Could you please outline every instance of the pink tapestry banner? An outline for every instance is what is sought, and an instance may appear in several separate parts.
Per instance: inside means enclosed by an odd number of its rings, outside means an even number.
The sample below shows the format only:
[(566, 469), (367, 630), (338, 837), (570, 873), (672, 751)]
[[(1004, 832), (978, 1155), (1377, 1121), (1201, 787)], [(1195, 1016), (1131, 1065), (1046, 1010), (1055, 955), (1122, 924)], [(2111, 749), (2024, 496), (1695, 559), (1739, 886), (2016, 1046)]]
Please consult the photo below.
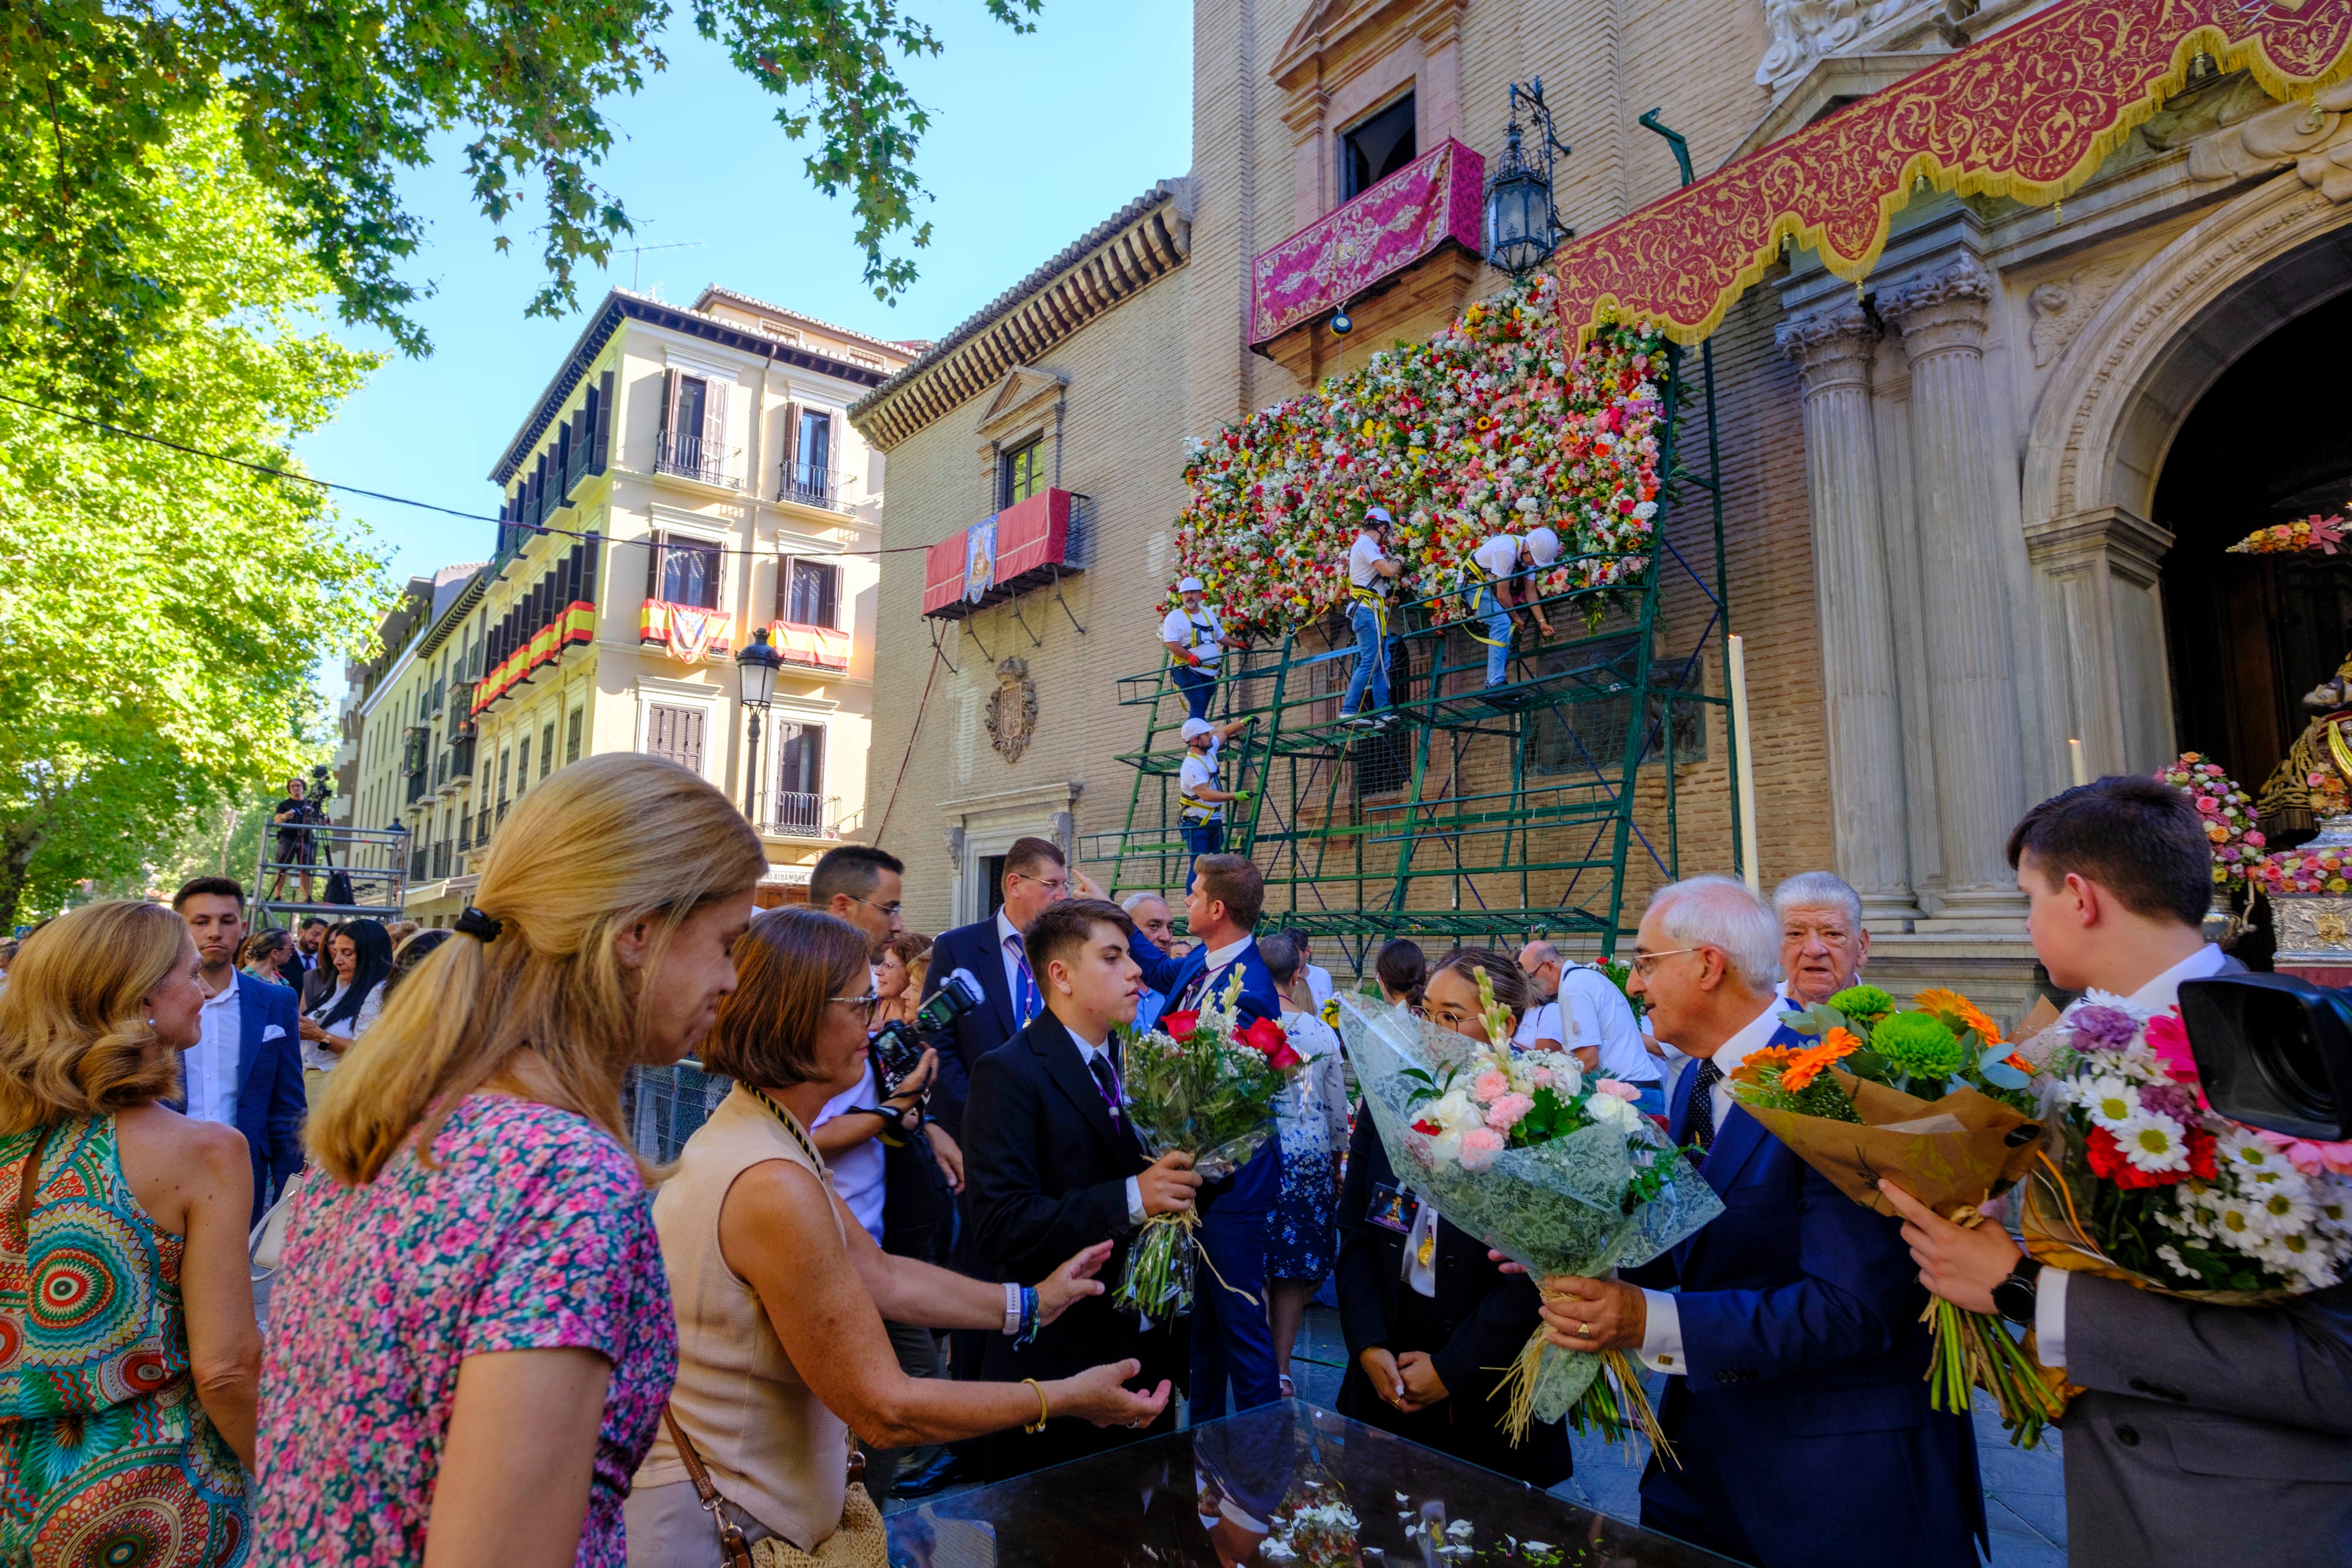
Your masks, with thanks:
[(1253, 261), (1252, 344), (1262, 345), (1292, 328), (1345, 303), (1365, 288), (1427, 255), (1450, 238), (1477, 254), (1481, 244), (1484, 159), (1476, 151), (1451, 139), (1258, 256)]

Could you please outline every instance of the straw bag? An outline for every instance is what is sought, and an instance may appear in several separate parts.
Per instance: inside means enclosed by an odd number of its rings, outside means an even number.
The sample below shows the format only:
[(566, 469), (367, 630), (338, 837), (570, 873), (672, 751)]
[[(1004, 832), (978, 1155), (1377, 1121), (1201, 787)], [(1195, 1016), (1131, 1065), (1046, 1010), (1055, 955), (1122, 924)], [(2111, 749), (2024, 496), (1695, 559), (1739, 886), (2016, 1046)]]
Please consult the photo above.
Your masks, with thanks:
[(700, 1504), (712, 1519), (725, 1568), (888, 1568), (886, 1531), (881, 1513), (862, 1484), (864, 1457), (852, 1448), (848, 1457), (848, 1480), (840, 1525), (811, 1553), (777, 1535), (750, 1542), (727, 1511), (727, 1501), (713, 1483), (696, 1448), (671, 1411), (664, 1411), (667, 1428), (683, 1461)]

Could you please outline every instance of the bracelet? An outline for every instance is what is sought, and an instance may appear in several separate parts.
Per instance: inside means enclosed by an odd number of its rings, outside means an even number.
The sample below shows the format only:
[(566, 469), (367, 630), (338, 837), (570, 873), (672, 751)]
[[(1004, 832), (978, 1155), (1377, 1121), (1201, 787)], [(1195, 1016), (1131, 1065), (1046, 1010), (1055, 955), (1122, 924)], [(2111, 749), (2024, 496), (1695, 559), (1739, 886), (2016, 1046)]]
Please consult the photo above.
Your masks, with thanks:
[(1006, 1282), (1003, 1287), (1005, 1299), (1003, 1333), (1008, 1336), (1018, 1334), (1024, 1324), (1024, 1312), (1022, 1287), (1013, 1282)]
[(1016, 1347), (1024, 1347), (1034, 1343), (1040, 1325), (1039, 1297), (1035, 1288), (1024, 1286), (1022, 1290), (1021, 1329), (1016, 1343)]
[(1033, 1377), (1021, 1380), (1037, 1393), (1040, 1403), (1040, 1414), (1035, 1423), (1024, 1425), (1024, 1431), (1034, 1435), (1043, 1431), (1048, 1420), (1050, 1412), (1046, 1396), (1041, 1385)]

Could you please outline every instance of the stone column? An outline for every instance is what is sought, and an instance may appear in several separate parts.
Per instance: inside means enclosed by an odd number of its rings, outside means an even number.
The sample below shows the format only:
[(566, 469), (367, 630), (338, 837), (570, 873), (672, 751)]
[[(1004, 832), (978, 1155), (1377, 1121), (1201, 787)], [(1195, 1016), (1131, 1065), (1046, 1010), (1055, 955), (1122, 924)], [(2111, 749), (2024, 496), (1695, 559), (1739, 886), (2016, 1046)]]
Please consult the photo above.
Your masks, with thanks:
[(1870, 361), (1879, 335), (1858, 304), (1849, 299), (1782, 325), (1777, 341), (1800, 367), (1829, 744), (1831, 821), (1837, 871), (1862, 894), (1865, 922), (1877, 928), (1916, 917), (1906, 845), (1901, 712), (1870, 383)]
[(2005, 465), (1995, 451), (1984, 352), (1994, 280), (1973, 258), (1964, 256), (1946, 267), (1879, 296), (1878, 311), (1900, 329), (1912, 368), (1911, 423), (1929, 712), (1934, 730), (1939, 835), (1947, 888), (1938, 919), (2008, 925), (2021, 918), (2024, 905), (2004, 856), (2006, 836), (2023, 809), (2022, 747), (2017, 714), (2016, 670), (1993, 486)]

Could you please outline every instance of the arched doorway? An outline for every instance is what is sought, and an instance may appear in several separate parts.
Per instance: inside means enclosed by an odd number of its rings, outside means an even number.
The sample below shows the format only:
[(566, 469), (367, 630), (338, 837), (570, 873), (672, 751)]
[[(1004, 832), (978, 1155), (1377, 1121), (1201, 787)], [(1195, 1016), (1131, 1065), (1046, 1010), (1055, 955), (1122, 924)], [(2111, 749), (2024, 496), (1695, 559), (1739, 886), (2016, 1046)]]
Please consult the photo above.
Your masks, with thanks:
[[(2224, 371), (2182, 419), (2158, 477), (2152, 517), (2175, 538), (2161, 575), (2175, 726), (2180, 747), (2208, 753), (2256, 794), (2312, 716), (2302, 696), (2334, 674), (2352, 648), (2352, 549), (2344, 554), (2232, 555), (2226, 549), (2256, 528), (2310, 516), (2344, 513), (2352, 503), (2352, 424), (2329, 385), (2352, 351), (2352, 292), (2317, 305), (2262, 338)], [(2307, 813), (2266, 813), (2265, 828), (2291, 838), (2312, 828)]]

